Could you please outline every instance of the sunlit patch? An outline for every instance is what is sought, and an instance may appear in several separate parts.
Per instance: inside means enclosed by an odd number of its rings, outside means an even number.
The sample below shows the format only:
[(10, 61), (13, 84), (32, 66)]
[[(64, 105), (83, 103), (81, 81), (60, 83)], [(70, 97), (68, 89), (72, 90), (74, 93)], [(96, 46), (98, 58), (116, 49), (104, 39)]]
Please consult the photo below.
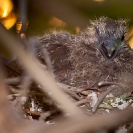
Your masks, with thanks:
[(8, 17), (2, 19), (1, 22), (6, 28), (6, 29), (10, 29), (16, 22), (17, 18), (17, 15), (15, 13), (11, 13)]
[(133, 49), (133, 37), (129, 40), (129, 44), (132, 49)]
[(49, 24), (52, 26), (62, 27), (66, 26), (66, 23), (59, 19), (53, 16), (49, 21)]
[(12, 10), (13, 9), (13, 5), (11, 1), (9, 0), (0, 0), (0, 18), (4, 18), (8, 16)]
[(129, 44), (132, 49), (133, 49), (133, 27), (132, 27), (129, 32), (127, 39)]

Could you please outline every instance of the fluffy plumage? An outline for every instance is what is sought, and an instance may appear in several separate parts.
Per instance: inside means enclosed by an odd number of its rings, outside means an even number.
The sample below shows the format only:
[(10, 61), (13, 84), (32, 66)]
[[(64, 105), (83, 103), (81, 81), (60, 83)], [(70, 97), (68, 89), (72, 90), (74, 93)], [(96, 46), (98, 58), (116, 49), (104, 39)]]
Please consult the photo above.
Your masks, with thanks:
[[(88, 88), (93, 85), (92, 89), (97, 89), (103, 91), (108, 88), (107, 86), (103, 87), (98, 87), (97, 83), (101, 81), (106, 81), (115, 82), (119, 83), (123, 85), (125, 89), (119, 88), (114, 93), (119, 95), (132, 89), (133, 85), (133, 52), (130, 47), (126, 43), (124, 37), (127, 30), (127, 20), (114, 20), (104, 17), (98, 19), (90, 22), (90, 26), (84, 31), (79, 34), (75, 35), (65, 32), (53, 32), (44, 36), (39, 39), (43, 46), (48, 50), (52, 63), (55, 74), (58, 80), (63, 83), (80, 88)], [(41, 54), (38, 50), (39, 58), (41, 58)]]

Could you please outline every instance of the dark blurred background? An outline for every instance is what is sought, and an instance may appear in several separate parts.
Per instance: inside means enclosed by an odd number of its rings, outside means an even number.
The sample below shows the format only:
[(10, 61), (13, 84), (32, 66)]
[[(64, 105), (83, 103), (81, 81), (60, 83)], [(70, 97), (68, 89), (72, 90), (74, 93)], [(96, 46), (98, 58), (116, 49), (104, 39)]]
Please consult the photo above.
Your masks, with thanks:
[(98, 18), (100, 16), (106, 16), (115, 19), (125, 18), (130, 20), (129, 26), (131, 30), (129, 35), (130, 40), (132, 40), (132, 35), (133, 13), (133, 0), (12, 0), (0, 0), (0, 13), (1, 21), (6, 27), (14, 32), (19, 31), (20, 29), (21, 23), (21, 19), (19, 19), (20, 12), (20, 8), (24, 1), (25, 1), (26, 5), (27, 6), (24, 6), (26, 21), (26, 29), (25, 31), (28, 36), (34, 35), (38, 36), (42, 36), (43, 34), (49, 30), (66, 30), (72, 33), (77, 33), (88, 25), (89, 25), (89, 20), (92, 19)]

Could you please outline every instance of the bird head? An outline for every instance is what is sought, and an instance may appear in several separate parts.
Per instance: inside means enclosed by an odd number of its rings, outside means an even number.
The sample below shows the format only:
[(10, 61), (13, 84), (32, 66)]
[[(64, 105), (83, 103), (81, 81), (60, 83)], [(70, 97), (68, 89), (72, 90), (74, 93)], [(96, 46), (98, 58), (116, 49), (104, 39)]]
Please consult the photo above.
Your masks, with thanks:
[(95, 35), (97, 39), (97, 43), (99, 51), (100, 51), (104, 58), (107, 58), (105, 59), (110, 60), (116, 57), (116, 56), (119, 52), (119, 50), (123, 48), (127, 45), (125, 39), (125, 35), (127, 28), (126, 26), (127, 22), (126, 20), (114, 20), (107, 18), (103, 17), (98, 20), (93, 21), (93, 23), (92, 23), (95, 28)]

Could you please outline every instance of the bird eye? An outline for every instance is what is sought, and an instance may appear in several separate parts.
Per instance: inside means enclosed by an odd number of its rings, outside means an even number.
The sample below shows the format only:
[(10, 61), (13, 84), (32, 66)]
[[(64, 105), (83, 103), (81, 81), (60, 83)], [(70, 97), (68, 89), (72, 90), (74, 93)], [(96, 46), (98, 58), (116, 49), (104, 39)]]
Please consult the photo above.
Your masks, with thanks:
[(123, 36), (122, 34), (121, 41), (123, 41), (125, 37), (124, 34)]

